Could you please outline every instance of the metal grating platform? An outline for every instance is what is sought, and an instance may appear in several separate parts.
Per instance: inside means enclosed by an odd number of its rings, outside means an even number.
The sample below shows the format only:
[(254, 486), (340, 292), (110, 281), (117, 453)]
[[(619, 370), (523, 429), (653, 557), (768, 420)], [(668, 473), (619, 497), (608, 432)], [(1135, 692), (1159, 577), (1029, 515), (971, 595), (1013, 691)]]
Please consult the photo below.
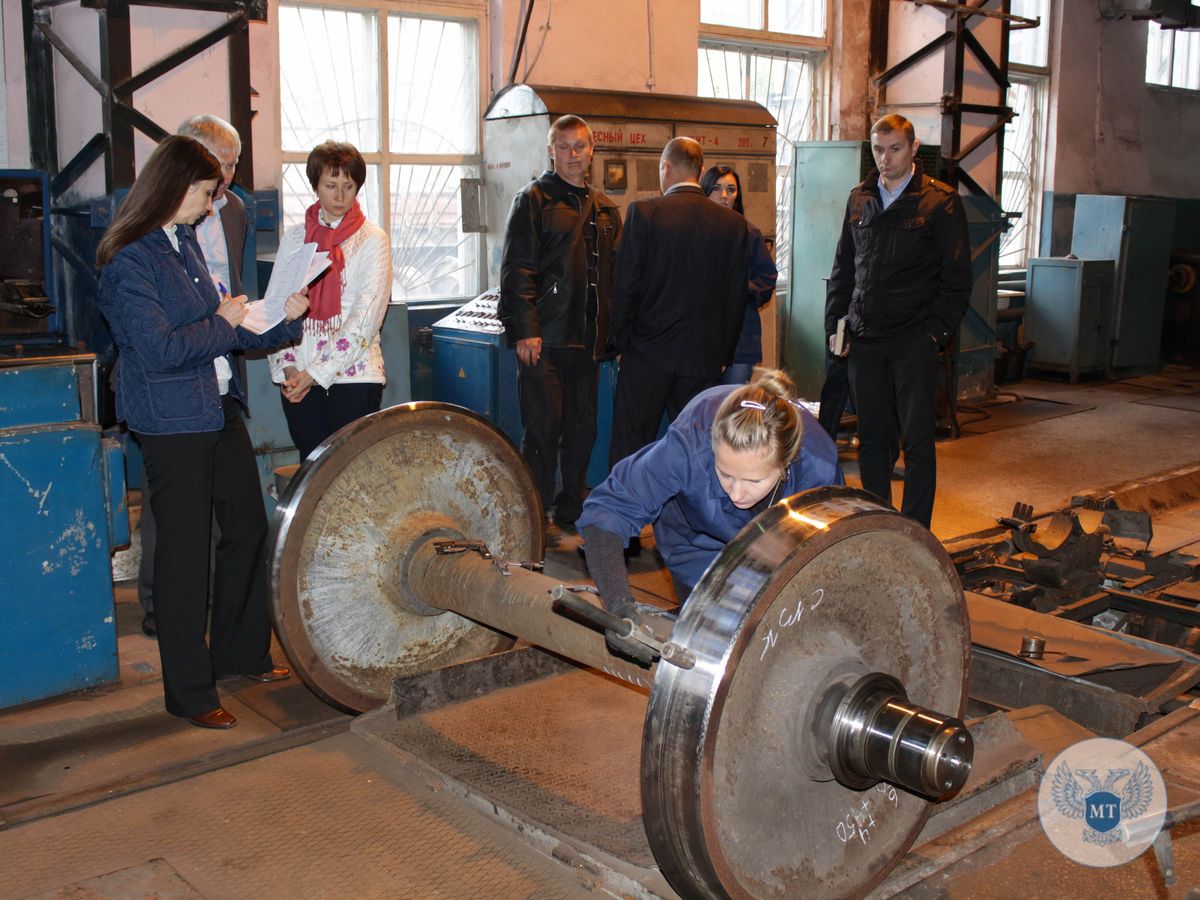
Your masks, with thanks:
[(590, 670), (579, 670), (490, 694), (484, 697), (374, 727), (376, 736), (418, 757), (429, 766), (508, 811), (586, 845), (594, 846), (638, 867), (651, 868), (655, 865), (642, 825), (640, 787), (640, 752), (647, 693)]
[(597, 879), (589, 873), (568, 868), (526, 845), (518, 835), (423, 782), (383, 747), (349, 733), (303, 747), (59, 816), (0, 830), (0, 894), (6, 897), (48, 896), (55, 897), (199, 896), (209, 898), (389, 897), (430, 898), (571, 898), (590, 895)]

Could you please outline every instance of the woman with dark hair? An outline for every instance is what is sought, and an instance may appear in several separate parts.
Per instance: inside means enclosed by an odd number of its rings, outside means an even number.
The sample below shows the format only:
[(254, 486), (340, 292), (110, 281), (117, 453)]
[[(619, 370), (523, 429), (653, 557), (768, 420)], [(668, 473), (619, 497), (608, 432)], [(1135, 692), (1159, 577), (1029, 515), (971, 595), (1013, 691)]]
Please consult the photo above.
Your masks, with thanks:
[(307, 209), (304, 223), (288, 230), (280, 242), (279, 254), (282, 259), (306, 242), (315, 242), (319, 250), (329, 252), (331, 265), (309, 288), (310, 309), (301, 340), (269, 357), (272, 380), (280, 385), (283, 411), (302, 462), (327, 437), (345, 425), (379, 409), (386, 380), (380, 344), (380, 331), (391, 293), (392, 273), (390, 240), (384, 230), (366, 220), (356, 198), (366, 178), (366, 163), (354, 145), (327, 141), (311, 150), (305, 171), (318, 200)]
[[(221, 178), (221, 163), (195, 139), (177, 135), (166, 138), (150, 156), (99, 245), (96, 262), (102, 269), (98, 301), (120, 353), (116, 382), (117, 412), (141, 445), (150, 499), (158, 528), (154, 567), (155, 605), (166, 709), (200, 727), (229, 728), (237, 722), (220, 704), (215, 685), (217, 676), (241, 675), (263, 682), (287, 678), (291, 672), (271, 661), (265, 561), (267, 522), (253, 449), (240, 411), (246, 400), (228, 353), (236, 349), (270, 349), (297, 333), (309, 301), (296, 293), (285, 302), (286, 321), (260, 336), (239, 327), (246, 314), (244, 296), (230, 298), (213, 285), (191, 225), (211, 212), (211, 196)], [(210, 644), (204, 642), (208, 614), (210, 533), (214, 512), (220, 530), (213, 581)]]
[[(607, 478), (588, 495), (578, 524), (589, 570), (607, 610), (638, 621), (622, 550), (648, 524), (653, 522), (656, 545), (670, 571), (678, 600), (682, 603), (724, 546), (753, 518), (773, 503), (813, 487), (844, 483), (835, 445), (813, 417), (797, 403), (793, 381), (782, 371), (759, 369), (755, 382), (739, 386), (720, 385), (701, 392), (684, 407), (663, 438), (619, 462)], [(647, 659), (637, 641), (623, 642), (609, 633), (609, 643), (625, 654)]]
[[(749, 236), (747, 244), (747, 304), (742, 328), (732, 361), (723, 374), (721, 384), (742, 384), (749, 381), (753, 368), (762, 361), (762, 331), (759, 311), (770, 299), (778, 278), (778, 272), (767, 248), (763, 234), (754, 224), (747, 221)], [(709, 168), (702, 177), (700, 183), (701, 189), (710, 199), (745, 216), (739, 175), (731, 166), (717, 165)]]

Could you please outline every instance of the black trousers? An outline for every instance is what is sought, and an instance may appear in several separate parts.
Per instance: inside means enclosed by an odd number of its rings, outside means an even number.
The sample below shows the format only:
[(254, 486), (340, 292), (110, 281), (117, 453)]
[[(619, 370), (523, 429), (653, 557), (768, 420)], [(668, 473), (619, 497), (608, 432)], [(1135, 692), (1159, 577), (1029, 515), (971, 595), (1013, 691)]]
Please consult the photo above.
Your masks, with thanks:
[[(139, 531), (141, 555), (139, 562), (137, 589), (139, 602), (145, 614), (151, 614), (154, 610), (154, 564), (156, 541), (156, 527), (152, 504), (149, 498), (149, 483), (143, 463), (143, 479), (142, 500), (138, 531)], [(210, 573), (220, 530), (214, 520), (210, 558)], [(210, 591), (212, 585), (210, 576)]]
[(880, 341), (853, 340), (850, 351), (849, 377), (858, 412), (860, 441), (859, 462), (861, 480), (865, 489), (891, 505), (891, 473), (893, 461), (888, 434), (893, 422), (898, 422), (905, 461), (904, 493), (900, 512), (928, 528), (931, 522), (936, 484), (935, 429), (935, 386), (938, 347), (921, 328), (915, 328)]
[[(529, 366), (519, 363), (518, 384), (519, 401), (524, 430), (522, 453), (531, 470), (546, 513), (553, 511), (555, 519), (561, 525), (572, 525), (581, 514), (589, 459), (596, 437), (596, 412), (599, 368), (588, 349), (543, 346), (537, 365)], [(556, 477), (561, 474), (561, 490), (556, 494)]]
[[(195, 716), (220, 706), (214, 677), (224, 674), (259, 674), (271, 668), (265, 553), (267, 522), (253, 449), (236, 400), (224, 399), (225, 426), (219, 431), (168, 435), (137, 434), (142, 447), (157, 533), (154, 561), (154, 600), (166, 709), (176, 716)], [(205, 644), (205, 627), (208, 614), (210, 534), (214, 511), (221, 533), (216, 549), (209, 643)]]
[(850, 393), (848, 370), (848, 358), (835, 356), (826, 349), (825, 356), (826, 366), (824, 382), (819, 397), (819, 409), (818, 420), (823, 429), (836, 441), (842, 416), (845, 410)]
[(664, 411), (669, 421), (673, 421), (686, 404), (700, 392), (717, 384), (720, 376), (709, 377), (674, 374), (661, 369), (633, 354), (627, 353), (621, 358), (614, 401), (612, 436), (610, 451), (610, 467), (656, 440)]
[[(826, 376), (820, 393), (818, 422), (836, 443), (842, 417), (848, 401), (852, 401), (849, 378), (849, 357), (836, 357), (826, 350)], [(899, 425), (894, 417), (889, 424), (888, 442), (890, 466), (889, 472), (894, 468), (900, 457)]]
[(335, 383), (327, 389), (315, 383), (300, 403), (293, 403), (281, 396), (282, 407), (289, 431), (302, 462), (328, 437), (346, 425), (380, 409), (383, 385), (378, 383), (343, 384)]

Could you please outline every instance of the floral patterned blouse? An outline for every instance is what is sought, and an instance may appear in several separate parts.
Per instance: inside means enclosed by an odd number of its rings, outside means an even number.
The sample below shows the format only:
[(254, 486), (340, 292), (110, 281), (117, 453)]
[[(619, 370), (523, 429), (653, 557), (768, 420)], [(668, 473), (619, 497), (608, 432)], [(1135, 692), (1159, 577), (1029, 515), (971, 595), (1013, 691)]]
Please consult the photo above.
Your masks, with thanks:
[[(346, 261), (343, 276), (340, 320), (338, 327), (330, 331), (317, 331), (305, 327), (300, 340), (269, 355), (268, 359), (273, 383), (284, 383), (284, 368), (291, 366), (308, 373), (324, 389), (335, 383), (386, 383), (380, 343), (380, 331), (392, 289), (391, 247), (387, 234), (377, 225), (367, 221), (341, 245)], [(290, 228), (282, 237), (277, 256), (284, 258), (304, 243), (304, 224)]]

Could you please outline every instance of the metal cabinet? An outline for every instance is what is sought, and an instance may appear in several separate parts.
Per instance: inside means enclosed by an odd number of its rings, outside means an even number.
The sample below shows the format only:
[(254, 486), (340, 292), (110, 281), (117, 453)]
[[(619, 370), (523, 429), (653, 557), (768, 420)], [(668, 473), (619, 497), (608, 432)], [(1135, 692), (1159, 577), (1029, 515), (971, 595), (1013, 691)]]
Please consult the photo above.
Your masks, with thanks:
[[(500, 293), (489, 290), (433, 325), (435, 396), (437, 400), (465, 407), (479, 413), (496, 425), (519, 447), (523, 436), (518, 389), (518, 362), (514, 351), (507, 347), (497, 309)], [(615, 361), (605, 361), (599, 365), (597, 391), (597, 435), (589, 460), (586, 483), (593, 488), (607, 477), (617, 371)]]
[(89, 354), (0, 358), (0, 498), (7, 523), (5, 539), (0, 547), (0, 566), (5, 574), (5, 589), (0, 595), (0, 709), (117, 680), (118, 668), (110, 550), (129, 542), (125, 497), (124, 462), (118, 441), (104, 438), (96, 421), (95, 357)]
[(1025, 311), (1025, 337), (1033, 343), (1031, 365), (1040, 369), (1067, 372), (1073, 384), (1081, 373), (1103, 372), (1108, 368), (1114, 265), (1109, 259), (1035, 258), (1028, 262), (1028, 281)]
[(1175, 202), (1156, 198), (1081, 194), (1077, 196), (1071, 247), (1073, 255), (1086, 259), (1109, 259), (1115, 261), (1109, 369), (1155, 370), (1160, 363), (1164, 310), (1175, 214)]

